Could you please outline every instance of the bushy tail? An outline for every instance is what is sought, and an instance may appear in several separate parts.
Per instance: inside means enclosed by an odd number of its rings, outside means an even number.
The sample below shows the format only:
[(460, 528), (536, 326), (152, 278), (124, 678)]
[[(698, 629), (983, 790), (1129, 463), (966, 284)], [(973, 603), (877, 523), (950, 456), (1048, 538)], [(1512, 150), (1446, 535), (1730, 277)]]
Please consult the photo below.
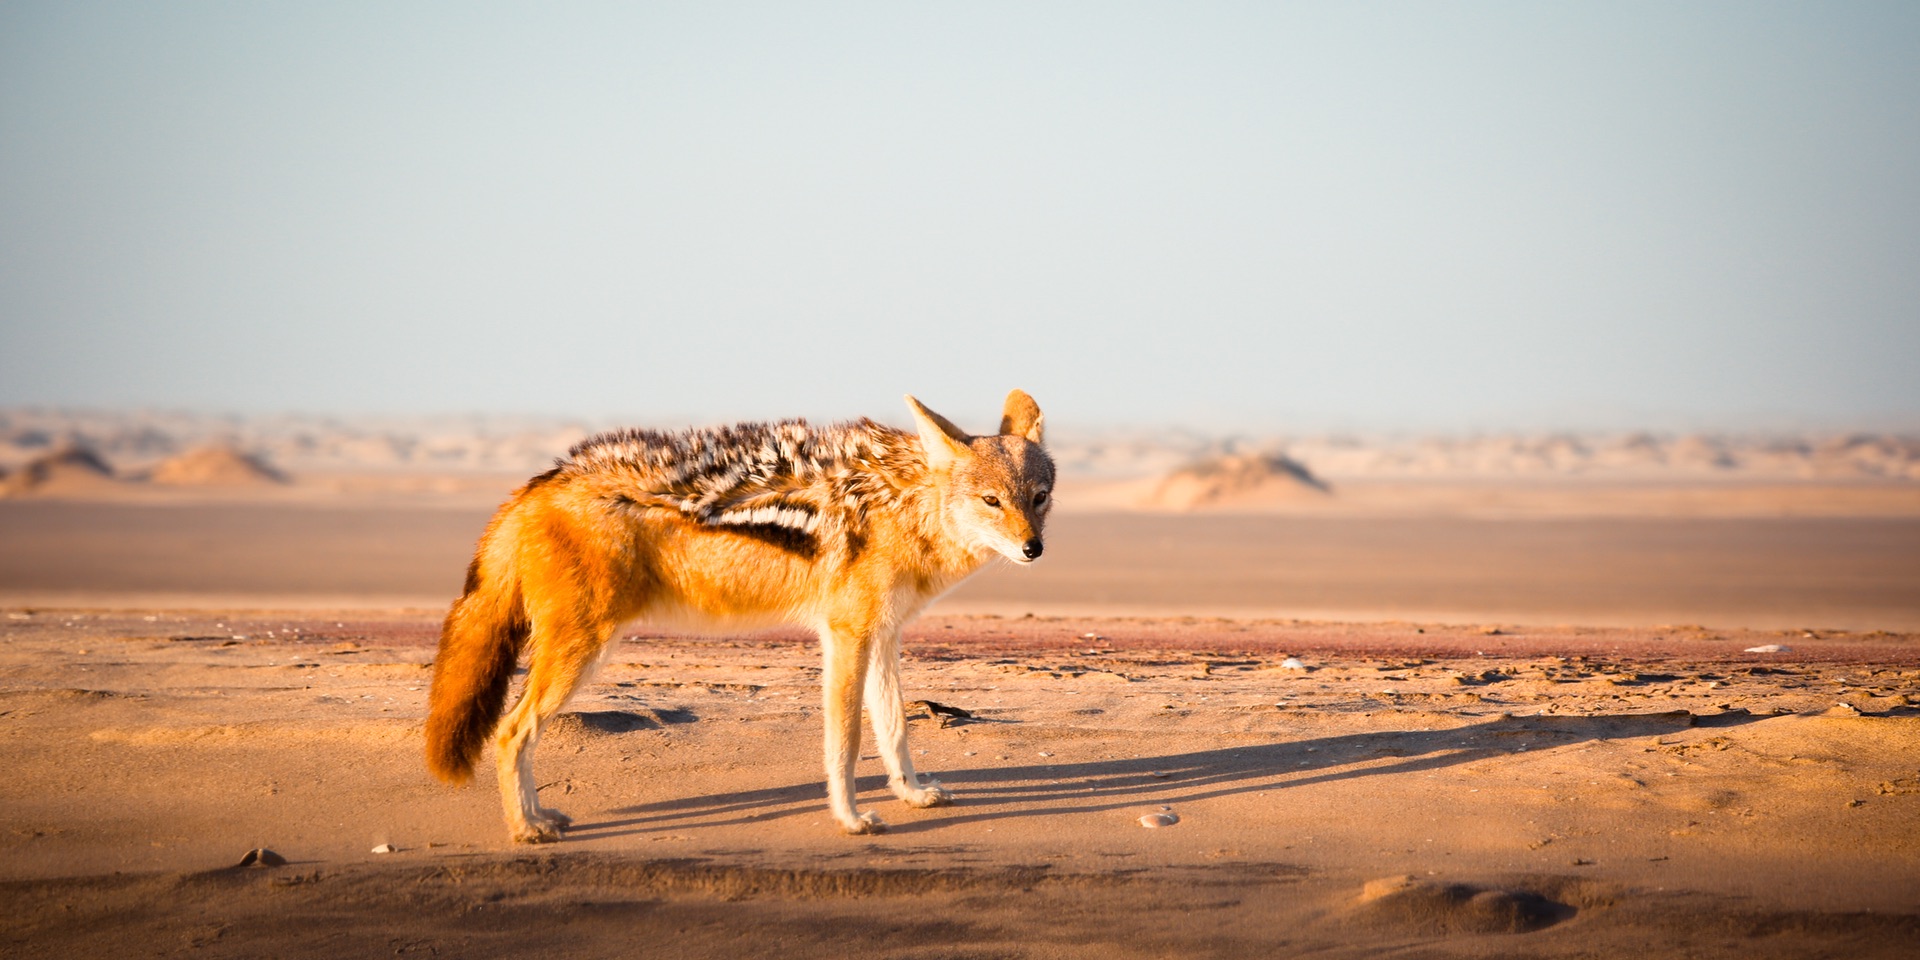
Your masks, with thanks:
[(432, 678), (425, 735), (427, 764), (434, 774), (446, 782), (461, 783), (469, 779), (486, 741), (499, 721), (519, 653), (530, 630), (516, 579), (505, 571), (484, 568), (485, 541), (469, 569), (464, 595), (454, 603), (444, 623)]

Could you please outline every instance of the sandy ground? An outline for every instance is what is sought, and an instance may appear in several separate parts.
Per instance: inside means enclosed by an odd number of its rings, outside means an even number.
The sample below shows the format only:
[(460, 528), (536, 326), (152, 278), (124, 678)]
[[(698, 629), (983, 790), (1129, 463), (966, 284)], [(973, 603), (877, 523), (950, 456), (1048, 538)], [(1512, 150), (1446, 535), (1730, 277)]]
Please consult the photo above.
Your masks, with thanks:
[[(1891, 516), (1671, 517), (1284, 516), (1068, 514), (1049, 523), (1047, 556), (1035, 568), (987, 570), (941, 603), (948, 612), (996, 613), (1283, 616), (1331, 619), (1622, 625), (1684, 623), (1761, 628), (1920, 629), (1920, 518)], [(0, 605), (215, 607), (371, 607), (445, 609), (491, 511), (483, 507), (374, 506), (351, 500), (329, 504), (239, 503), (128, 504), (0, 500)]]
[[(1242, 515), (1061, 512), (1049, 526), (1047, 558), (1032, 570), (990, 570), (945, 600), (909, 634), (908, 696), (971, 711), (970, 721), (913, 720), (917, 761), (956, 791), (956, 806), (916, 812), (886, 797), (877, 760), (863, 761), (862, 802), (893, 824), (883, 837), (841, 837), (825, 816), (815, 648), (802, 636), (629, 636), (538, 752), (543, 797), (578, 823), (560, 845), (508, 844), (492, 782), (453, 789), (426, 775), (419, 736), (436, 626), (503, 481), (420, 479), (417, 491), (378, 477), (243, 496), (202, 493), (0, 502), (0, 896), (0, 956), (887, 957), (1916, 957), (1920, 926), (1920, 487), (1892, 485), (1727, 486), (1399, 485)], [(272, 848), (286, 865), (235, 867), (255, 847)], [(1138, 818), (1163, 811), (1180, 821), (1148, 830)]]
[[(803, 637), (628, 637), (540, 749), (542, 796), (578, 823), (563, 843), (530, 849), (506, 843), (492, 784), (447, 788), (424, 773), (419, 736), (436, 621), (428, 614), (12, 610), (0, 632), (0, 885), (11, 908), (0, 922), (0, 952), (15, 956), (910, 957), (1913, 957), (1920, 925), (1920, 636), (1665, 628), (1536, 628), (1206, 619), (929, 617), (909, 634), (908, 695), (971, 711), (971, 721), (912, 721), (917, 761), (958, 793), (955, 806), (915, 811), (885, 797), (876, 760), (863, 761), (862, 801), (893, 825), (881, 837), (838, 836), (824, 813), (815, 651)], [(251, 847), (283, 854), (285, 866), (234, 867)], [(1180, 822), (1149, 830), (1137, 818), (1166, 810)]]

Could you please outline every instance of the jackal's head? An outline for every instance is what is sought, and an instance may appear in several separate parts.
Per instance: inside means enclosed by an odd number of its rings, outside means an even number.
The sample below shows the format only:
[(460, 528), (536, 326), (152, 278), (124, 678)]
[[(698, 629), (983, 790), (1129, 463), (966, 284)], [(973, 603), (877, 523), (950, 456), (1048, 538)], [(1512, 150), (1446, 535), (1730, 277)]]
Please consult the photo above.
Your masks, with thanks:
[(1042, 446), (1043, 416), (1032, 397), (1016, 389), (1008, 395), (997, 435), (969, 436), (944, 417), (930, 410), (910, 395), (905, 398), (913, 411), (934, 486), (942, 491), (942, 516), (948, 528), (977, 553), (994, 552), (1022, 565), (1033, 562), (1043, 551), (1042, 528), (1053, 499), (1054, 464)]

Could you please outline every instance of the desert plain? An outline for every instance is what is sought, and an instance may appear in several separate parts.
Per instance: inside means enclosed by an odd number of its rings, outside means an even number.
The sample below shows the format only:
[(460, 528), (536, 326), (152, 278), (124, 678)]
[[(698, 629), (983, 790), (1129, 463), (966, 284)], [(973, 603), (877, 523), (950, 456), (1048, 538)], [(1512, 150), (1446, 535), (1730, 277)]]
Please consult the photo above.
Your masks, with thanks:
[(1337, 477), (1317, 494), (1270, 484), (1237, 499), (1143, 506), (1142, 480), (1088, 475), (1065, 485), (1040, 566), (990, 571), (945, 599), (908, 632), (906, 675), (915, 763), (955, 791), (954, 805), (914, 811), (888, 797), (877, 759), (862, 759), (861, 802), (891, 824), (882, 836), (840, 836), (824, 811), (815, 647), (797, 632), (691, 637), (636, 623), (543, 742), (536, 759), (543, 799), (575, 820), (558, 845), (508, 843), (491, 778), (460, 788), (434, 782), (421, 763), (420, 728), (439, 621), (506, 473), (308, 472), (271, 485), (167, 488), (86, 480), (0, 501), (0, 881), (0, 951), (10, 956), (359, 957), (1916, 957), (1920, 942), (1920, 483), (1899, 477)]

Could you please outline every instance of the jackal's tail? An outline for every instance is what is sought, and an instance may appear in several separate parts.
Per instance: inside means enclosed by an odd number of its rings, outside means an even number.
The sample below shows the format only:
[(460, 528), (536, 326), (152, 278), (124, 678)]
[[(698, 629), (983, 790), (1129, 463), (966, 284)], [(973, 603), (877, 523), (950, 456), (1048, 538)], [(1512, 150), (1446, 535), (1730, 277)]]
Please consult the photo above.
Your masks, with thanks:
[(485, 743), (499, 722), (517, 658), (530, 630), (516, 576), (487, 562), (488, 544), (494, 533), (491, 529), (469, 569), (464, 595), (454, 603), (445, 621), (434, 665), (425, 733), (427, 765), (443, 781), (458, 783), (468, 780)]

